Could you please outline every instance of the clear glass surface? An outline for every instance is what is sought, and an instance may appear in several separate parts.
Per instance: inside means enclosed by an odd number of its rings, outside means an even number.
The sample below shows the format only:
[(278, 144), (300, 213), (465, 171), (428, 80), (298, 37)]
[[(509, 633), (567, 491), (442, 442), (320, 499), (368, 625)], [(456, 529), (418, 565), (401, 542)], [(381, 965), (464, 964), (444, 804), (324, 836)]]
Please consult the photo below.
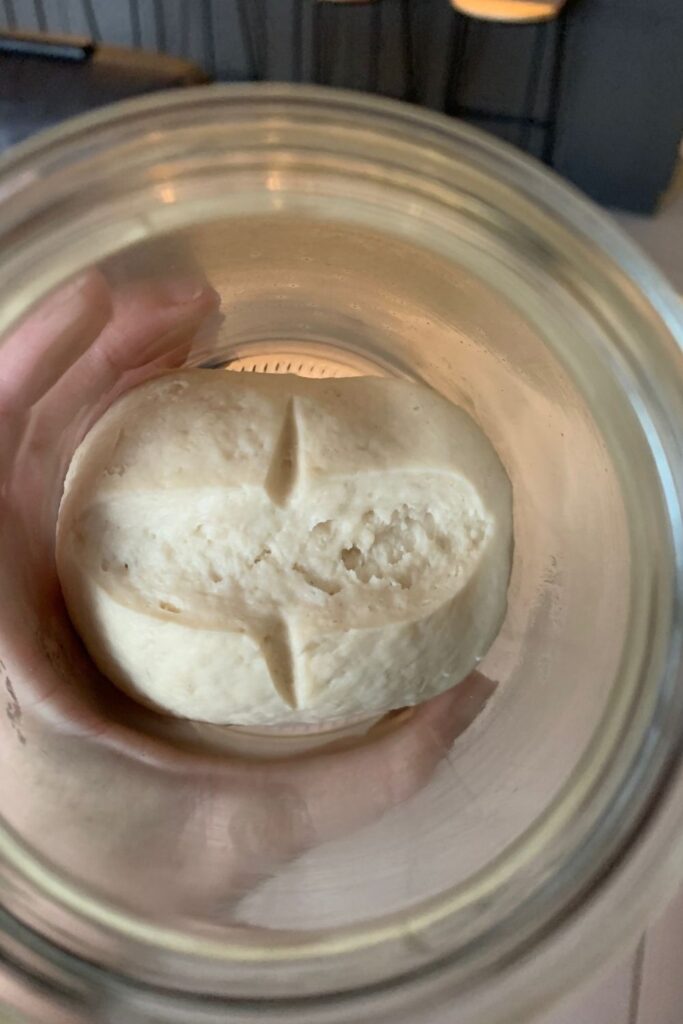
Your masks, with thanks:
[[(0, 863), (5, 953), (23, 998), (36, 1000), (35, 976), (71, 1008), (105, 1006), (110, 1021), (262, 1021), (439, 1020), (444, 1007), (461, 1024), (521, 1020), (619, 949), (676, 879), (681, 858), (683, 697), (681, 678), (683, 328), (675, 297), (657, 273), (598, 211), (527, 158), (455, 122), (390, 102), (324, 90), (269, 86), (209, 88), (137, 101), (75, 122), (15, 151), (0, 168), (0, 408), (5, 416), (0, 547), (0, 653), (7, 707), (0, 726)], [(172, 721), (135, 705), (98, 676), (69, 627), (54, 574), (52, 540), (64, 468), (82, 432), (115, 393), (163, 366), (169, 346), (177, 364), (312, 375), (389, 374), (423, 381), (470, 411), (494, 443), (514, 484), (515, 552), (507, 619), (491, 651), (455, 703), (317, 734), (260, 734)], [(28, 369), (19, 402), (11, 399), (7, 366), (18, 359), (17, 326), (33, 307), (50, 311), (51, 291), (93, 266), (124, 313), (152, 293), (163, 308), (169, 282), (207, 281), (221, 299), (156, 328), (163, 352), (143, 332), (86, 387), (55, 344)], [(111, 314), (100, 309), (102, 323), (77, 326), (96, 340)]]

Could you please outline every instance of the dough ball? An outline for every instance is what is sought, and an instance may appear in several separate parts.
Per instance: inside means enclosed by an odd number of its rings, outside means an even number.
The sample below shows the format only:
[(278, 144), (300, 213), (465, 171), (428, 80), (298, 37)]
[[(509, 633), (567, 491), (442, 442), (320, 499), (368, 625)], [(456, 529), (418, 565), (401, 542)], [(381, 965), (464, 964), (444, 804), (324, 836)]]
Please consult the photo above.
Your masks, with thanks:
[(511, 487), (491, 443), (468, 415), (426, 387), (397, 379), (355, 378), (328, 381), (194, 369), (159, 377), (125, 394), (99, 420), (76, 451), (66, 478), (56, 534), (58, 571), (70, 615), (94, 661), (114, 683), (144, 703), (177, 716), (215, 723), (278, 725), (321, 722), (358, 714), (369, 715), (420, 702), (453, 686), (471, 671), (495, 637), (505, 613), (512, 544)]

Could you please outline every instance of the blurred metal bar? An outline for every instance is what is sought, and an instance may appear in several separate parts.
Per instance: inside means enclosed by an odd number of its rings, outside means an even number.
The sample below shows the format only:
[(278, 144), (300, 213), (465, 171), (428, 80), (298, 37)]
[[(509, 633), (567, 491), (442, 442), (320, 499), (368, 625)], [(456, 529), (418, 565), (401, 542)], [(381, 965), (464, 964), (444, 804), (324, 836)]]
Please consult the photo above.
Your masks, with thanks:
[(549, 125), (547, 130), (543, 152), (543, 161), (552, 166), (554, 162), (562, 87), (562, 80), (565, 61), (567, 33), (567, 18), (566, 13), (562, 13), (556, 24), (555, 55), (553, 63), (548, 116)]
[(205, 59), (209, 66), (209, 71), (211, 75), (215, 75), (217, 66), (213, 24), (213, 13), (211, 0), (202, 0), (202, 13), (201, 22), (203, 33), (203, 40)]
[(418, 94), (416, 80), (415, 55), (413, 41), (413, 25), (411, 13), (411, 0), (401, 0), (401, 31), (403, 54), (405, 86), (403, 97), (406, 102), (418, 103)]
[(453, 19), (451, 32), (450, 57), (449, 64), (450, 70), (447, 91), (447, 108), (449, 113), (456, 116), (463, 114), (463, 109), (460, 102), (460, 89), (463, 77), (470, 26), (470, 19), (464, 16), (456, 16)]
[(304, 82), (303, 51), (303, 8), (304, 0), (294, 0), (294, 16), (292, 30), (292, 76), (294, 81), (299, 82)]
[(137, 0), (129, 0), (129, 10), (131, 26), (131, 30), (133, 47), (137, 48), (141, 48), (142, 36), (140, 14)]
[(180, 3), (180, 21), (179, 34), (181, 43), (185, 50), (189, 50), (190, 8), (189, 3), (185, 1)]
[(3, 4), (7, 26), (11, 29), (15, 29), (17, 24), (16, 19), (16, 15), (13, 0), (3, 0)]
[(312, 17), (312, 29), (313, 43), (312, 66), (311, 70), (313, 84), (324, 84), (323, 74), (324, 70), (326, 44), (325, 33), (325, 22), (326, 18), (324, 6), (317, 0), (313, 0), (311, 11)]
[(374, 3), (372, 13), (370, 28), (371, 39), (370, 44), (370, 63), (369, 67), (367, 88), (369, 92), (377, 92), (379, 81), (379, 67), (381, 43), (381, 8), (379, 3)]
[(250, 70), (249, 77), (254, 80), (260, 80), (266, 77), (267, 67), (267, 44), (265, 20), (265, 13), (261, 0), (236, 0), (241, 35), (248, 60)]
[(47, 19), (43, 0), (33, 0), (33, 4), (35, 15), (39, 30), (42, 32), (47, 32)]
[(539, 22), (534, 29), (534, 41), (530, 61), (523, 107), (525, 118), (522, 122), (520, 128), (519, 144), (525, 149), (529, 148), (531, 137), (531, 127), (530, 120), (536, 109), (540, 83), (540, 76), (544, 53), (546, 48), (548, 27), (545, 22)]
[(95, 41), (99, 42), (101, 39), (101, 34), (98, 23), (92, 0), (82, 0), (83, 13), (88, 27), (88, 31), (93, 39)]
[(155, 28), (156, 44), (159, 52), (164, 52), (167, 44), (167, 36), (165, 18), (164, 0), (153, 0), (153, 4)]

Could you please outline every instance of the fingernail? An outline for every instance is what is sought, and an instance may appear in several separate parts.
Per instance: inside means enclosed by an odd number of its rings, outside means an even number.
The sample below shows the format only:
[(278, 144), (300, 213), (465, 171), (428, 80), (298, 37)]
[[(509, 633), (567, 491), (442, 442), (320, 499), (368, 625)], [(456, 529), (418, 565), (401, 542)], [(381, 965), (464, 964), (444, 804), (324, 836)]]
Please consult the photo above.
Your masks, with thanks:
[(161, 289), (164, 295), (171, 304), (188, 304), (197, 300), (201, 297), (203, 293), (209, 290), (209, 286), (206, 281), (198, 278), (190, 277), (181, 278), (168, 280), (163, 282)]
[(54, 307), (60, 306), (69, 301), (87, 285), (93, 279), (93, 273), (90, 271), (86, 271), (69, 280), (50, 295), (50, 301)]

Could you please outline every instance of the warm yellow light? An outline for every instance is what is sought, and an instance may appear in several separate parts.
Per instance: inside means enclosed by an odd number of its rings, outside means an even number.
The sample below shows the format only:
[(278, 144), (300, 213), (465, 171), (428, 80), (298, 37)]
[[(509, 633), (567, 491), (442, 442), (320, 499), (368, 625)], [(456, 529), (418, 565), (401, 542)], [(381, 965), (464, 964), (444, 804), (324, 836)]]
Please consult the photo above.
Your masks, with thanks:
[(158, 185), (156, 189), (156, 194), (161, 201), (166, 204), (173, 204), (176, 200), (176, 189), (170, 184)]
[(265, 186), (270, 191), (280, 191), (282, 188), (281, 174), (277, 171), (271, 171), (266, 175)]
[(451, 0), (451, 4), (457, 11), (475, 18), (486, 20), (512, 22), (522, 22), (547, 20), (557, 16), (567, 0)]

